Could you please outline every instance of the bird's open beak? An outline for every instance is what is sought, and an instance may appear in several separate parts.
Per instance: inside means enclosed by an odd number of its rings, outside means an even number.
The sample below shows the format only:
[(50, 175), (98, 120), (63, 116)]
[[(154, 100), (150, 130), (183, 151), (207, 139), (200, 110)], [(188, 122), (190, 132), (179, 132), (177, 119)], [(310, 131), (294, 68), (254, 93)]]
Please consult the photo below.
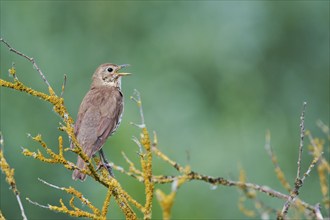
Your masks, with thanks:
[[(124, 76), (131, 75), (131, 73), (117, 73), (118, 76)], [(130, 66), (129, 64), (123, 64), (118, 66), (121, 67), (118, 69), (120, 69)]]
[(118, 76), (126, 76), (131, 75), (131, 73), (117, 73)]

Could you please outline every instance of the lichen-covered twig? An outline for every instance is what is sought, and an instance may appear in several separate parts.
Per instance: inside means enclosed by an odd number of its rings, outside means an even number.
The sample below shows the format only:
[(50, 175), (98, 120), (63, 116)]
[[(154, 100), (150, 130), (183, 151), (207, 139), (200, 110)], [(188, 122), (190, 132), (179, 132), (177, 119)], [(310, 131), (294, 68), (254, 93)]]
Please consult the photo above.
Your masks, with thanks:
[(15, 195), (17, 201), (19, 205), (21, 213), (23, 220), (27, 220), (27, 219), (22, 202), (21, 201), (20, 194), (17, 188), (16, 182), (14, 176), (14, 169), (10, 167), (6, 160), (4, 156), (3, 147), (4, 149), (4, 140), (1, 131), (0, 132), (0, 166), (3, 173), (5, 174), (7, 183), (9, 184), (11, 189)]
[[(90, 215), (96, 215), (94, 216), (102, 217), (106, 218), (106, 216), (102, 216), (101, 213), (101, 211), (92, 204), (89, 200), (84, 197), (82, 193), (72, 187), (67, 188), (65, 187), (60, 187), (53, 184), (51, 184), (42, 179), (38, 178), (39, 181), (51, 187), (59, 190), (64, 191), (69, 194), (78, 199), (84, 204), (88, 206), (93, 213)], [(72, 207), (72, 205), (69, 205), (77, 212), (86, 212), (82, 210), (77, 208), (78, 207)], [(56, 210), (55, 206), (50, 206), (52, 210)], [(64, 210), (58, 207), (58, 211), (62, 211)], [(78, 216), (80, 216), (79, 214)]]
[(317, 124), (317, 125), (327, 137), (328, 139), (329, 141), (330, 139), (330, 137), (329, 126), (328, 126), (325, 124), (320, 120), (318, 120), (316, 124)]
[[(272, 197), (275, 197), (287, 201), (290, 197), (290, 195), (285, 194), (275, 190), (267, 186), (263, 186), (258, 184), (238, 181), (229, 180), (222, 177), (216, 177), (204, 175), (197, 172), (190, 170), (187, 174), (185, 168), (178, 163), (174, 161), (164, 154), (160, 150), (157, 146), (157, 144), (153, 143), (152, 149), (156, 156), (157, 156), (169, 164), (182, 174), (176, 177), (180, 178), (184, 176), (187, 178), (187, 181), (196, 180), (204, 181), (213, 185), (221, 185), (226, 186), (243, 187), (255, 190), (259, 192), (264, 193)], [(171, 183), (176, 179), (171, 176), (167, 177), (168, 176), (163, 176), (160, 178), (155, 178), (153, 179), (155, 183)], [(294, 201), (295, 204), (300, 205), (311, 212), (315, 213), (314, 206), (307, 203), (298, 199)]]
[[(118, 182), (114, 179), (109, 180), (99, 175), (88, 157), (82, 150), (74, 134), (73, 125), (73, 120), (66, 109), (63, 98), (56, 95), (52, 88), (46, 79), (44, 75), (34, 60), (26, 55), (10, 46), (11, 45), (1, 38), (0, 42), (4, 44), (13, 52), (29, 60), (37, 70), (40, 75), (44, 80), (48, 87), (49, 91), (49, 95), (30, 88), (25, 85), (16, 78), (14, 78), (14, 82), (10, 82), (0, 79), (0, 86), (10, 88), (19, 91), (27, 93), (33, 96), (38, 97), (50, 103), (54, 106), (54, 111), (63, 119), (64, 125), (59, 129), (66, 132), (75, 147), (73, 150), (68, 148), (63, 151), (71, 150), (77, 154), (86, 162), (88, 169), (82, 170), (81, 171), (86, 173), (92, 177), (97, 181), (106, 187), (111, 190), (111, 194), (115, 197), (116, 201), (122, 210), (126, 217), (132, 219), (136, 218), (135, 214), (128, 203), (129, 202), (138, 206), (139, 204), (124, 191)], [(49, 163), (56, 163), (63, 164), (65, 168), (72, 170), (76, 168), (75, 165), (65, 159), (63, 153), (62, 138), (59, 136), (59, 154), (54, 153), (41, 138), (41, 135), (32, 138), (39, 143), (46, 151), (50, 158), (47, 157), (39, 151), (35, 152), (31, 152), (25, 148), (22, 153), (28, 156), (32, 156), (41, 161)], [(61, 200), (61, 211), (67, 211), (71, 215), (64, 205)]]
[[(141, 167), (138, 167), (123, 153), (125, 159), (129, 166), (128, 171), (119, 165), (112, 164), (113, 168), (124, 174), (128, 175), (143, 183), (145, 187), (145, 202), (143, 205), (130, 196), (121, 186), (115, 178), (109, 178), (104, 168), (98, 169), (95, 168), (91, 158), (88, 158), (81, 148), (73, 132), (73, 120), (65, 108), (63, 96), (66, 80), (66, 75), (63, 83), (61, 95), (57, 96), (51, 87), (33, 58), (31, 58), (13, 48), (5, 41), (1, 38), (0, 43), (4, 44), (13, 52), (29, 60), (37, 70), (49, 89), (49, 94), (44, 93), (31, 89), (18, 80), (15, 68), (13, 64), (9, 72), (14, 78), (13, 83), (0, 79), (0, 86), (9, 88), (29, 94), (40, 98), (52, 104), (55, 112), (59, 114), (63, 121), (63, 125), (61, 124), (60, 130), (65, 132), (72, 142), (75, 148), (64, 148), (63, 144), (62, 135), (58, 139), (58, 153), (56, 153), (42, 140), (41, 135), (33, 136), (33, 140), (39, 143), (45, 152), (44, 154), (40, 151), (32, 152), (23, 148), (23, 154), (47, 163), (53, 163), (62, 164), (65, 168), (70, 170), (77, 169), (76, 165), (66, 159), (64, 155), (66, 151), (71, 151), (79, 155), (87, 165), (87, 168), (80, 171), (90, 176), (99, 183), (105, 186), (108, 190), (106, 194), (101, 209), (97, 208), (84, 197), (82, 193), (71, 187), (59, 187), (53, 184), (40, 180), (47, 185), (61, 190), (72, 195), (68, 205), (66, 205), (61, 198), (59, 206), (41, 205), (28, 199), (29, 202), (40, 207), (68, 214), (72, 216), (99, 219), (105, 219), (107, 214), (111, 198), (114, 198), (116, 202), (124, 214), (126, 219), (137, 219), (137, 215), (129, 205), (135, 206), (143, 215), (143, 219), (151, 219), (152, 215), (152, 202), (155, 184), (159, 184), (172, 183), (172, 191), (167, 195), (160, 190), (156, 190), (156, 195), (163, 211), (163, 219), (169, 219), (176, 194), (180, 186), (187, 182), (194, 180), (200, 180), (215, 186), (219, 185), (228, 186), (233, 186), (243, 190), (245, 197), (240, 198), (241, 209), (244, 209), (243, 203), (245, 198), (249, 198), (254, 200), (256, 209), (262, 214), (266, 215), (271, 211), (275, 211), (266, 206), (259, 200), (255, 196), (257, 191), (286, 201), (284, 214), (279, 216), (284, 218), (291, 204), (297, 207), (303, 207), (303, 213), (307, 210), (309, 215), (318, 219), (323, 219), (318, 205), (314, 206), (307, 203), (301, 200), (297, 197), (299, 190), (305, 179), (319, 160), (318, 169), (320, 169), (320, 164), (328, 164), (323, 162), (322, 153), (316, 155), (317, 150), (314, 150), (314, 158), (307, 171), (301, 176), (301, 159), (305, 129), (304, 123), (305, 103), (304, 104), (300, 127), (301, 128), (299, 150), (297, 176), (294, 188), (289, 195), (280, 192), (269, 187), (247, 182), (242, 178), (238, 181), (229, 180), (222, 177), (215, 177), (201, 174), (191, 170), (189, 166), (183, 166), (171, 159), (158, 148), (158, 143), (156, 133), (154, 133), (153, 142), (152, 142), (145, 123), (140, 93), (136, 90), (131, 98), (138, 105), (141, 120), (140, 124), (131, 123), (141, 129), (140, 138), (133, 137), (133, 141), (137, 144)], [(154, 175), (152, 169), (153, 154), (170, 165), (179, 172), (177, 175), (170, 176), (164, 175)], [(279, 165), (270, 145), (270, 135), (266, 137), (266, 143), (265, 147), (275, 166), (275, 170), (278, 177), (284, 187), (290, 191), (290, 186), (286, 180), (283, 172), (279, 167)], [(90, 208), (92, 212), (86, 212), (75, 206), (74, 199), (78, 199)], [(325, 188), (323, 195), (327, 193)], [(322, 125), (323, 130), (327, 129)], [(320, 185), (324, 185), (324, 180)]]
[[(180, 177), (176, 177), (172, 183), (171, 190), (171, 191), (168, 195), (163, 192), (162, 190), (158, 189), (156, 191), (156, 197), (162, 209), (163, 217), (164, 220), (169, 220), (171, 216), (171, 212), (174, 202), (178, 189), (187, 181), (187, 177), (186, 176), (182, 176)], [(188, 173), (190, 169), (189, 165), (186, 169)]]
[(277, 158), (273, 151), (273, 150), (270, 143), (270, 138), (271, 136), (270, 131), (267, 131), (266, 136), (265, 147), (266, 151), (271, 159), (272, 163), (274, 164), (275, 170), (276, 175), (283, 187), (289, 192), (291, 191), (291, 187), (289, 183), (285, 177), (284, 173), (280, 166), (279, 166)]
[[(140, 98), (140, 93), (136, 90), (134, 90), (134, 95), (130, 98), (135, 101), (139, 109), (140, 113), (141, 120), (141, 124), (137, 124), (131, 123), (142, 129), (140, 141), (136, 139), (134, 139), (136, 144), (139, 146), (140, 152), (140, 161), (142, 169), (142, 174), (144, 182), (146, 199), (144, 207), (143, 210), (144, 220), (151, 219), (151, 217), (152, 201), (154, 193), (154, 184), (152, 181), (152, 156), (151, 143), (148, 130), (147, 129), (145, 124), (141, 97)], [(142, 146), (144, 147), (143, 148), (145, 152), (142, 152)]]
[(324, 147), (325, 144), (323, 140), (321, 140), (318, 138), (313, 138), (311, 132), (307, 131), (306, 134), (309, 139), (310, 143), (310, 151), (314, 157), (315, 158), (316, 158), (320, 157), (319, 162), (317, 165), (317, 169), (319, 177), (320, 183), (320, 188), (323, 198), (323, 202), (324, 206), (328, 211), (330, 208), (329, 187), (327, 175), (329, 175), (330, 171), (330, 167), (329, 163), (325, 157), (323, 155)]

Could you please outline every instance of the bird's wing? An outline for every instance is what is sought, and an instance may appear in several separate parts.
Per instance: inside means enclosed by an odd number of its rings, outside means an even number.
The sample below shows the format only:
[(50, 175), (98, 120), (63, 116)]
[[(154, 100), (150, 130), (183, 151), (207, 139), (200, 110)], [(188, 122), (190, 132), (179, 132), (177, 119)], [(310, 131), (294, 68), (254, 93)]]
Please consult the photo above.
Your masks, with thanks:
[(100, 121), (99, 125), (97, 129), (97, 139), (93, 146), (93, 154), (101, 149), (106, 140), (116, 128), (123, 110), (122, 95), (118, 90), (113, 89), (112, 91), (108, 89), (106, 89), (108, 90), (103, 92), (103, 97), (100, 102), (98, 108), (100, 117)]
[[(90, 90), (85, 96), (82, 101), (80, 105), (76, 121), (74, 125), (74, 133), (77, 139), (79, 133), (79, 129), (87, 111), (90, 105), (89, 103), (92, 99), (94, 91), (92, 90)], [(71, 148), (73, 148), (74, 147), (72, 141), (71, 144)]]

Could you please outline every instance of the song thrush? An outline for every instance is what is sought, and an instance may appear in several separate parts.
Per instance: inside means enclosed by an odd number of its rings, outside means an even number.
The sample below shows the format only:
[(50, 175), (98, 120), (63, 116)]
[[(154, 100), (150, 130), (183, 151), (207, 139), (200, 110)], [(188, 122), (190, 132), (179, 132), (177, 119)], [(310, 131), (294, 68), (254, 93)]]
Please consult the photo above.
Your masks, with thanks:
[[(86, 155), (90, 158), (99, 151), (101, 159), (108, 169), (111, 175), (111, 167), (109, 167), (103, 153), (102, 148), (108, 137), (114, 133), (120, 124), (123, 111), (123, 95), (121, 91), (121, 77), (123, 76), (130, 75), (130, 73), (119, 73), (118, 71), (124, 67), (129, 66), (126, 64), (122, 65), (118, 65), (106, 63), (99, 66), (94, 73), (92, 79), (92, 83), (90, 89), (82, 100), (74, 128), (74, 131), (78, 142)], [(72, 178), (75, 180), (79, 179), (83, 181), (86, 177), (86, 174), (82, 173), (77, 169), (73, 173)], [(77, 164), (76, 164), (79, 169), (84, 169), (86, 166), (85, 162), (78, 156)], [(74, 148), (73, 143), (71, 143), (71, 148)]]

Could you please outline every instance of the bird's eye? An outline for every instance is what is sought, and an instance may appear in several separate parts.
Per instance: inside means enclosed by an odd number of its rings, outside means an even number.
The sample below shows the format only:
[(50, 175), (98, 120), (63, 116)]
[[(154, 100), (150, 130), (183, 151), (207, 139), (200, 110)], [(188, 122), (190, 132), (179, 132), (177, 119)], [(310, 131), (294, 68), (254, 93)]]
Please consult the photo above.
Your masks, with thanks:
[(111, 73), (112, 71), (113, 73), (113, 68), (109, 67), (108, 69), (107, 67), (107, 71)]

